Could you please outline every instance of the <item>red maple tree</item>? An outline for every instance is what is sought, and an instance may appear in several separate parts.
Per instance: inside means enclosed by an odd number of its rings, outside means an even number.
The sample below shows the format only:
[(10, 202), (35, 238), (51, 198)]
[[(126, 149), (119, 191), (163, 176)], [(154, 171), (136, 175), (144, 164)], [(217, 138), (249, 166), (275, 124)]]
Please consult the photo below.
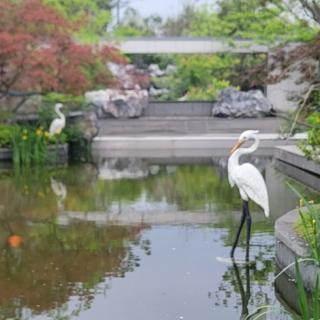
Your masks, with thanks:
[(113, 80), (111, 73), (106, 66), (107, 62), (123, 63), (125, 60), (115, 48), (107, 45), (95, 46), (77, 43), (73, 38), (75, 31), (79, 29), (81, 23), (67, 21), (58, 11), (39, 0), (25, 0), (19, 1), (1, 0), (0, 5), (0, 99), (5, 97), (12, 96), (26, 97), (35, 94), (45, 94), (49, 92), (56, 92), (77, 95), (97, 87), (110, 85)]

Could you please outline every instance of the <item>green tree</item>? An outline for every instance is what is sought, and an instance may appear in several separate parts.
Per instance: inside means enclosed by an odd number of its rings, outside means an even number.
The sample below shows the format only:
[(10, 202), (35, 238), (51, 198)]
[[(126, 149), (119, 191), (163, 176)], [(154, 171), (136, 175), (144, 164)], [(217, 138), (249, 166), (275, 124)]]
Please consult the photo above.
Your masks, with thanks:
[(107, 28), (112, 19), (111, 11), (112, 7), (112, 4), (110, 0), (67, 0), (69, 1), (61, 0), (43, 0), (48, 4), (54, 7), (64, 14), (65, 18), (72, 21), (78, 21), (85, 22), (79, 32), (77, 33), (78, 39), (87, 42), (93, 42), (98, 41), (100, 37), (106, 34)]
[(318, 30), (311, 25), (308, 21), (290, 12), (287, 6), (280, 0), (221, 0), (213, 7), (202, 7), (198, 10), (190, 29), (190, 34), (203, 36), (233, 38), (248, 38), (267, 43), (289, 41), (308, 41), (313, 39)]
[(143, 18), (137, 10), (130, 7), (125, 10), (121, 22), (114, 28), (113, 33), (118, 37), (124, 37), (145, 36), (149, 36), (158, 34), (162, 23), (162, 18), (158, 15), (153, 15)]
[(188, 35), (192, 25), (195, 20), (196, 14), (197, 14), (197, 10), (194, 4), (190, 3), (184, 5), (182, 10), (180, 14), (179, 14), (175, 17), (170, 17), (165, 20), (162, 27), (162, 32), (164, 35), (171, 36), (179, 36)]

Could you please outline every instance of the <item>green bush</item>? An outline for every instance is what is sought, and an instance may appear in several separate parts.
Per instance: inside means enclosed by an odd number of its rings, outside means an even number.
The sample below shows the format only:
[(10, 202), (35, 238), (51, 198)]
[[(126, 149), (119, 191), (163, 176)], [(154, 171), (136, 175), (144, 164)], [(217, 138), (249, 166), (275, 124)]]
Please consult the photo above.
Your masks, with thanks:
[(15, 127), (11, 125), (7, 125), (1, 124), (0, 127), (0, 147), (5, 148), (10, 147), (11, 145), (13, 132)]
[(230, 87), (230, 83), (227, 81), (213, 79), (211, 83), (205, 88), (198, 87), (194, 87), (190, 89), (187, 95), (187, 99), (190, 100), (207, 100), (212, 101), (216, 99), (218, 95), (221, 90), (227, 87)]
[(308, 137), (306, 142), (302, 142), (298, 144), (299, 148), (303, 151), (307, 159), (309, 159), (320, 162), (320, 112), (314, 111), (307, 119), (309, 125), (313, 127), (308, 130)]
[(307, 201), (299, 191), (289, 184), (289, 186), (297, 196), (299, 196), (301, 200), (299, 213), (300, 217), (295, 225), (295, 228), (298, 234), (302, 236), (308, 244), (310, 251), (311, 257), (320, 264), (320, 207), (314, 205)]

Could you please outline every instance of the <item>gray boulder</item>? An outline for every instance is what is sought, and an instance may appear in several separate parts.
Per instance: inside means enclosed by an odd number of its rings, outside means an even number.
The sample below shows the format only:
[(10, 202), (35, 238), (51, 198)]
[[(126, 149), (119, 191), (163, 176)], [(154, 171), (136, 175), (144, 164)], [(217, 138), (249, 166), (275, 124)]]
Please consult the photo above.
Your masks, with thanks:
[(160, 69), (159, 65), (155, 64), (151, 64), (150, 66), (149, 64), (148, 70), (151, 77), (161, 77), (165, 75), (166, 73), (165, 71)]
[(217, 101), (213, 104), (212, 115), (219, 117), (246, 117), (250, 118), (267, 116), (270, 115), (272, 110), (273, 110), (272, 105), (260, 90), (251, 90), (247, 92), (238, 91), (232, 88), (226, 88), (220, 92)]
[(147, 71), (139, 69), (135, 66), (131, 64), (123, 65), (122, 64), (108, 63), (108, 68), (111, 72), (114, 77), (117, 81), (120, 88), (126, 90), (133, 90), (138, 84), (141, 89), (148, 89), (150, 85), (150, 77)]
[(96, 135), (97, 137), (99, 130), (98, 121), (98, 117), (94, 111), (90, 111), (84, 113), (82, 118), (79, 120), (78, 124), (82, 133), (82, 136), (86, 141), (91, 142)]
[(97, 108), (98, 115), (101, 117), (111, 116), (115, 118), (131, 118), (140, 117), (143, 111), (148, 105), (148, 94), (147, 90), (139, 90), (138, 88), (135, 90), (127, 90), (111, 89), (88, 92), (85, 95), (87, 102), (94, 104)]

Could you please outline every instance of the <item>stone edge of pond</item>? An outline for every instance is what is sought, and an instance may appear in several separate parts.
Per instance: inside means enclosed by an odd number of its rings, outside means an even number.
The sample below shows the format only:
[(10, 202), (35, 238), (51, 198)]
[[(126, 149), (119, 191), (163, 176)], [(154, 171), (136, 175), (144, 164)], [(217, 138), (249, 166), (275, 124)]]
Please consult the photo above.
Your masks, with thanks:
[[(52, 145), (48, 147), (48, 157), (51, 159), (55, 156), (56, 148), (58, 148), (57, 154), (58, 156), (58, 162), (60, 163), (64, 163), (68, 161), (69, 155), (68, 157), (69, 151), (69, 145), (67, 144), (59, 144), (58, 146)], [(7, 162), (11, 162), (13, 159), (13, 153), (12, 149), (6, 148), (0, 148), (0, 161)]]
[(282, 161), (290, 164), (291, 165), (320, 176), (320, 164), (319, 164), (314, 161), (306, 159), (302, 151), (295, 145), (288, 145), (284, 146), (277, 146), (275, 152), (275, 158)]
[[(275, 226), (276, 248), (276, 262), (281, 270), (288, 266), (290, 264), (294, 262), (296, 258), (306, 258), (310, 257), (307, 243), (295, 232), (294, 225), (299, 217), (299, 209), (294, 209), (276, 220)], [(299, 265), (305, 288), (309, 291), (313, 291), (316, 281), (316, 276), (319, 269), (317, 266), (309, 262), (302, 262), (304, 263), (299, 263)], [(294, 266), (286, 270), (286, 274), (290, 277), (295, 279), (295, 268)]]

